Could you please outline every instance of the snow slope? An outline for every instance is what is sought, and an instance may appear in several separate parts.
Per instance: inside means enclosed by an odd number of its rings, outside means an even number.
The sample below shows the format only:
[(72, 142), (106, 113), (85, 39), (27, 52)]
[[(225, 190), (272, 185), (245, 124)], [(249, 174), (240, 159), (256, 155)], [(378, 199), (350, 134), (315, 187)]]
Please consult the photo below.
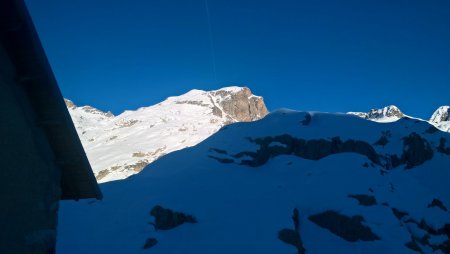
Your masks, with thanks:
[[(228, 125), (204, 141), (194, 146), (168, 154), (149, 165), (140, 173), (123, 180), (100, 184), (105, 200), (63, 201), (60, 207), (57, 253), (165, 253), (225, 254), (234, 253), (301, 253), (302, 247), (309, 253), (448, 253), (450, 230), (450, 189), (448, 183), (450, 175), (450, 134), (439, 131), (427, 122), (405, 118), (391, 123), (378, 123), (350, 115), (279, 110), (258, 121)], [(186, 223), (167, 229), (157, 225), (162, 221), (157, 205), (185, 214), (165, 215), (166, 222), (174, 223), (182, 217), (194, 216), (197, 223)], [(285, 242), (295, 243), (296, 247)]]
[(161, 156), (174, 151), (197, 144), (217, 131), (224, 125), (238, 121), (252, 121), (264, 117), (267, 113), (262, 97), (253, 95), (249, 89), (244, 87), (227, 87), (213, 91), (192, 90), (180, 96), (170, 97), (157, 105), (141, 108), (135, 111), (127, 111), (117, 116), (99, 110), (89, 106), (77, 107), (71, 100), (66, 100), (66, 104), (98, 181), (103, 182), (125, 178), (140, 171), (147, 165)]

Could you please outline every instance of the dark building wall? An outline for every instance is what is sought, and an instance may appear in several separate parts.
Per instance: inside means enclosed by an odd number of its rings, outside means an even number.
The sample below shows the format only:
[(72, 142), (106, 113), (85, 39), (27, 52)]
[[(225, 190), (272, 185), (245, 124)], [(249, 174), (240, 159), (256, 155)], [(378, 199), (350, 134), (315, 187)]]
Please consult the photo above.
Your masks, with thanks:
[(0, 253), (4, 254), (33, 253), (53, 253), (55, 248), (58, 202), (60, 198), (60, 173), (54, 162), (53, 154), (43, 132), (37, 124), (37, 120), (33, 110), (29, 103), (25, 100), (11, 60), (5, 50), (0, 43), (0, 138), (1, 147), (0, 154), (1, 167), (0, 174)]

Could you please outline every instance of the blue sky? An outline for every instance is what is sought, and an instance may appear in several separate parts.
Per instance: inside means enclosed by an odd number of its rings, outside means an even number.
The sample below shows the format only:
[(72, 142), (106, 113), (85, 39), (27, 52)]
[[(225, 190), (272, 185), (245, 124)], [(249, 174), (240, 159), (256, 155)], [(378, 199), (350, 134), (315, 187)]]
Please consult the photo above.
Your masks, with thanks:
[[(193, 88), (207, 90), (233, 85), (246, 85), (255, 93), (263, 96), (270, 110), (283, 107), (301, 110), (332, 111), (366, 111), (372, 108), (395, 104), (408, 114), (427, 119), (438, 106), (450, 104), (450, 0), (413, 1), (381, 0), (377, 1), (343, 0), (326, 1), (208, 0), (213, 44), (211, 48), (205, 0), (82, 0), (72, 1), (50, 0), (25, 0), (64, 96), (71, 99), (78, 105), (88, 104), (117, 114), (126, 109), (132, 109), (157, 103), (169, 96), (182, 94)], [(216, 68), (214, 76), (213, 57)]]

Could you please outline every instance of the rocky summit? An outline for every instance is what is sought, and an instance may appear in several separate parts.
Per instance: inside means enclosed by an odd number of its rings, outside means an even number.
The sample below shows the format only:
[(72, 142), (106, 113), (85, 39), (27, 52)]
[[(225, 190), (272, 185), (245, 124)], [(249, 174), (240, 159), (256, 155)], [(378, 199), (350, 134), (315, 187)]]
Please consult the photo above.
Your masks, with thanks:
[(362, 118), (379, 122), (390, 122), (395, 121), (405, 116), (401, 111), (399, 108), (394, 105), (390, 105), (385, 107), (381, 109), (372, 109), (368, 112), (367, 113), (361, 112), (348, 112), (348, 114), (351, 114), (356, 115)]

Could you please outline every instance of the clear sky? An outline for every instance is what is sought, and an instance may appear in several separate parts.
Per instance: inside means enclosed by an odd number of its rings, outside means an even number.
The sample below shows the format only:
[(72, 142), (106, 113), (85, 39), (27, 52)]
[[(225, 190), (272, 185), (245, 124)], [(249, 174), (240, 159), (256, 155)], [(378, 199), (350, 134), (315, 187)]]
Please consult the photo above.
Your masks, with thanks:
[(301, 110), (327, 111), (331, 112), (362, 111), (391, 104), (397, 105), (407, 114), (427, 119), (439, 105), (450, 105), (450, 1), (446, 0), (367, 0), (304, 1), (300, 0), (207, 0), (210, 24), (204, 0), (25, 0), (64, 96), (81, 105), (88, 104), (117, 114), (126, 109), (132, 109), (157, 103), (169, 96), (182, 94), (193, 88), (207, 90), (233, 85), (247, 85), (255, 94), (263, 96), (270, 110), (283, 107)]

